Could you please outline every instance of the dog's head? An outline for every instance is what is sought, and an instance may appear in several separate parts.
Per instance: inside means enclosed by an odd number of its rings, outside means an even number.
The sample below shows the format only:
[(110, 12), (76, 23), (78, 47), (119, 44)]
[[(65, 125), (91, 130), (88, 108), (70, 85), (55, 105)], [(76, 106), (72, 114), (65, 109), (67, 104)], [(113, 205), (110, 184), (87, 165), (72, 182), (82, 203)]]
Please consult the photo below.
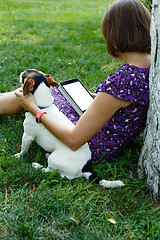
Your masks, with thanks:
[(28, 94), (30, 91), (33, 94), (40, 84), (43, 82), (45, 83), (47, 87), (54, 86), (57, 88), (59, 87), (59, 85), (53, 78), (51, 74), (45, 74), (42, 72), (35, 69), (28, 69), (30, 70), (26, 70), (20, 74), (20, 83), (23, 84), (23, 94), (24, 96)]

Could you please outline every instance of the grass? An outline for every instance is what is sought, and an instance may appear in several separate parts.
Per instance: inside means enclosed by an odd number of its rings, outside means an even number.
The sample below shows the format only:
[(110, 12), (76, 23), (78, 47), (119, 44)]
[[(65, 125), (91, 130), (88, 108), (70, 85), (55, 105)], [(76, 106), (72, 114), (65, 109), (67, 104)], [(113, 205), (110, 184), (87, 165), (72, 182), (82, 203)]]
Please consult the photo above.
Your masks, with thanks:
[[(45, 165), (44, 151), (34, 143), (24, 157), (20, 159), (15, 159), (14, 154), (19, 152), (23, 130), (24, 113), (14, 116), (0, 116), (0, 239), (14, 240), (67, 239), (85, 239), (89, 240), (106, 239), (112, 240), (121, 239), (130, 240), (143, 239), (160, 240), (160, 204), (151, 200), (145, 179), (137, 179), (137, 163), (143, 141), (142, 138), (118, 157), (109, 162), (104, 162), (94, 165), (95, 172), (107, 179), (120, 179), (124, 181), (126, 186), (122, 188), (112, 189), (105, 189), (81, 178), (72, 180), (61, 179), (56, 172), (46, 174), (32, 169), (31, 164), (34, 160)], [(97, 85), (119, 66), (119, 62), (113, 61), (111, 57), (107, 56), (104, 41), (102, 37), (100, 28), (101, 20), (108, 6), (113, 1), (99, 0), (18, 0), (0, 0), (0, 73), (1, 77), (0, 92), (10, 91), (19, 86), (18, 76), (21, 71), (30, 68), (35, 68), (54, 75), (55, 80), (60, 81), (77, 77), (93, 92)], [(114, 219), (116, 223), (112, 223), (110, 219)]]

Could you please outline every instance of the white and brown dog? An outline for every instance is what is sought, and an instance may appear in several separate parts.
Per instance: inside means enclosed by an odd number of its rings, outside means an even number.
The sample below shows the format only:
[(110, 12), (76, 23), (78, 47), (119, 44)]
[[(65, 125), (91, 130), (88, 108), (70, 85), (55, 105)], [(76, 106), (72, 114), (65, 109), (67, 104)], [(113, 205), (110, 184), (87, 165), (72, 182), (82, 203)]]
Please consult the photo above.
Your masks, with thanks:
[[(27, 151), (34, 139), (48, 154), (46, 154), (48, 161), (48, 167), (42, 170), (46, 172), (51, 172), (58, 169), (61, 177), (65, 176), (69, 179), (84, 177), (99, 184), (104, 187), (109, 188), (119, 187), (124, 185), (122, 181), (109, 181), (103, 180), (96, 175), (92, 170), (91, 163), (91, 152), (87, 143), (85, 144), (77, 150), (73, 151), (60, 141), (46, 129), (44, 125), (37, 123), (35, 117), (29, 112), (25, 112), (24, 129), (24, 133), (22, 139), (21, 152), (15, 155), (19, 158), (23, 153)], [(50, 74), (47, 75), (37, 70), (33, 69), (30, 69), (25, 71), (20, 74), (20, 82), (24, 84), (23, 89), (23, 96), (30, 92), (34, 95), (36, 104), (47, 112), (48, 115), (58, 122), (70, 128), (74, 127), (73, 123), (61, 112), (58, 109), (53, 103), (53, 98), (48, 87), (53, 86), (58, 87), (59, 85), (53, 78)], [(43, 166), (38, 163), (32, 163), (33, 168), (40, 168)]]

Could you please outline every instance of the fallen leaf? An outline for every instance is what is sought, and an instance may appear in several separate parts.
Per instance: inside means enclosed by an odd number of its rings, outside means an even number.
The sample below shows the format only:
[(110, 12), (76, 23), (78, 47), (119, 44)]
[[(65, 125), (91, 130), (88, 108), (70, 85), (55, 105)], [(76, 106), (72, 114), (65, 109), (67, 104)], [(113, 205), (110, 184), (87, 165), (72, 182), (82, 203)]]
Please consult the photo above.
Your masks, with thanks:
[(34, 189), (30, 190), (29, 195), (30, 193), (31, 197), (33, 197), (32, 193), (38, 190), (35, 188)]
[(113, 219), (111, 218), (106, 220), (113, 224), (116, 224), (116, 221)]
[(80, 221), (75, 219), (74, 217), (70, 217), (70, 219), (76, 223), (77, 225), (81, 222)]

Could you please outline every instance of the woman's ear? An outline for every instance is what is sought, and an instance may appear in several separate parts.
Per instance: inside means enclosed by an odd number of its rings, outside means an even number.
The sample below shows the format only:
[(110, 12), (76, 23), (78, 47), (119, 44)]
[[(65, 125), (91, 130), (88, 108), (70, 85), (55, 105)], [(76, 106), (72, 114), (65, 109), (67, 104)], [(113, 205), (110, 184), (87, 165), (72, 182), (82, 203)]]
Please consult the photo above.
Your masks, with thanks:
[(49, 86), (55, 86), (57, 89), (59, 87), (59, 83), (56, 82), (51, 74), (45, 74), (45, 76)]
[(24, 96), (28, 94), (30, 92), (34, 90), (35, 81), (31, 78), (27, 78), (25, 79), (24, 79), (23, 94)]

